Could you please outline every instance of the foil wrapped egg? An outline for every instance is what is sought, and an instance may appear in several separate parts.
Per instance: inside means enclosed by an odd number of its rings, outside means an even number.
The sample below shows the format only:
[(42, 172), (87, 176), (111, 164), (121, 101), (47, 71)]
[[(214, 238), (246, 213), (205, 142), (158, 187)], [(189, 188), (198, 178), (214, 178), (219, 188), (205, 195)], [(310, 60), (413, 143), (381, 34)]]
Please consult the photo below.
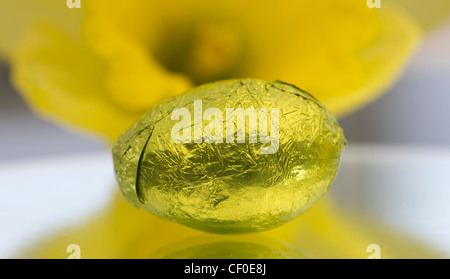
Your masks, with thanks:
[(254, 79), (220, 81), (202, 85), (165, 101), (155, 107), (144, 115), (119, 137), (113, 148), (114, 166), (121, 191), (127, 200), (135, 206), (172, 221), (200, 230), (216, 233), (239, 233), (260, 231), (276, 227), (293, 219), (311, 207), (328, 189), (334, 180), (339, 164), (341, 152), (346, 143), (343, 132), (335, 118), (323, 105), (308, 93), (292, 85), (280, 81), (270, 82)]

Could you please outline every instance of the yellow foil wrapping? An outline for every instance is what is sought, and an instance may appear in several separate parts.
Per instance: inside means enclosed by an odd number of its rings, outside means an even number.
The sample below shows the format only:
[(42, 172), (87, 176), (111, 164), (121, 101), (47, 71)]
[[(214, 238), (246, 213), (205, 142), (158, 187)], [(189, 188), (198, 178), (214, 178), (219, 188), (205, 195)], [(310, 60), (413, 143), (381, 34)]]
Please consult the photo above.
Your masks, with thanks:
[(260, 231), (278, 226), (293, 219), (306, 210), (324, 194), (332, 183), (338, 168), (341, 152), (346, 143), (342, 130), (328, 110), (309, 94), (292, 85), (281, 82), (269, 82), (251, 79), (216, 82), (197, 87), (157, 105), (120, 136), (113, 149), (116, 174), (122, 192), (129, 202), (150, 212), (189, 227), (216, 233), (236, 233)]

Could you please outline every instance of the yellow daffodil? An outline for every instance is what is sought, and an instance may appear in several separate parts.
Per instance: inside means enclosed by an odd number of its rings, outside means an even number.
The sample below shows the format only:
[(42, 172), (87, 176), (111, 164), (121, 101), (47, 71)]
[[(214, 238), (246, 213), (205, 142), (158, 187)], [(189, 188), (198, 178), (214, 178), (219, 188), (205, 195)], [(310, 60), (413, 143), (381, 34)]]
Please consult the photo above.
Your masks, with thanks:
[(417, 44), (419, 36), (418, 28), (406, 14), (387, 5), (381, 9), (369, 9), (364, 1), (355, 0), (299, 1), (223, 1), (219, 2), (203, 1), (117, 1), (95, 0), (86, 3), (87, 15), (84, 25), (79, 27), (83, 34), (82, 40), (55, 26), (42, 26), (19, 47), (14, 58), (14, 76), (17, 86), (31, 105), (39, 110), (72, 124), (105, 135), (112, 141), (145, 111), (165, 98), (181, 93), (194, 85), (220, 79), (249, 77), (270, 80), (281, 79), (300, 86), (314, 95), (338, 116), (358, 108), (372, 100), (387, 88), (398, 75)]
[[(312, 93), (334, 113), (339, 116), (359, 108), (386, 90), (400, 73), (419, 42), (420, 34), (418, 27), (408, 14), (388, 3), (381, 9), (369, 9), (363, 0), (331, 0), (317, 1), (295, 0), (271, 1), (204, 1), (92, 0), (83, 4), (83, 9), (69, 11), (87, 15), (84, 20), (73, 20), (70, 28), (75, 32), (67, 32), (68, 27), (46, 20), (41, 20), (23, 36), (20, 44), (7, 48), (12, 62), (14, 83), (31, 106), (49, 117), (104, 136), (110, 144), (143, 113), (162, 100), (182, 92), (195, 85), (220, 79), (249, 77), (270, 80), (278, 79), (295, 84)], [(205, 234), (158, 218), (126, 203), (121, 196), (117, 196), (110, 208), (90, 222), (46, 242), (32, 251), (25, 253), (27, 257), (66, 258), (67, 243), (76, 243), (83, 247), (83, 257), (106, 258), (151, 257), (152, 253), (187, 237)], [(276, 229), (258, 234), (293, 245), (315, 257), (332, 257), (345, 258), (368, 257), (365, 248), (371, 241), (370, 235), (339, 214), (327, 199), (323, 199), (306, 213), (293, 222)], [(415, 256), (421, 248), (403, 249), (399, 252), (389, 247), (383, 257)], [(379, 241), (394, 242), (390, 236)]]

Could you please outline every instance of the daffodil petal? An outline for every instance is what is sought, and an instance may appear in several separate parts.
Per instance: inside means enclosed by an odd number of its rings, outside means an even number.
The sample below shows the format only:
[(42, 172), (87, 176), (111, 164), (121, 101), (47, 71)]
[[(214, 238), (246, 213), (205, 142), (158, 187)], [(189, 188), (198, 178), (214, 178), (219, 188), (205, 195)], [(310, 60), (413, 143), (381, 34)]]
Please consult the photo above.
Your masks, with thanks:
[(278, 24), (272, 20), (259, 29), (255, 26), (251, 27), (254, 32), (250, 40), (255, 46), (249, 46), (254, 50), (241, 75), (250, 75), (266, 79), (281, 79), (297, 85), (311, 93), (318, 99), (335, 115), (339, 117), (362, 107), (382, 94), (397, 78), (420, 42), (421, 34), (418, 26), (406, 13), (389, 5), (384, 5), (382, 9), (369, 9), (364, 1), (312, 1), (299, 8), (297, 17), (285, 10), (280, 17), (288, 19), (282, 21), (290, 23), (279, 27), (279, 33), (272, 25)]
[(189, 89), (192, 85), (189, 79), (183, 75), (169, 72), (153, 59), (137, 41), (132, 40), (124, 33), (107, 21), (99, 19), (97, 20), (88, 20), (85, 25), (85, 36), (87, 44), (101, 57), (108, 63), (105, 79), (105, 83), (109, 94), (112, 100), (118, 105), (129, 111), (137, 111), (144, 112), (153, 106), (167, 98), (174, 96)]
[(361, 50), (358, 55), (365, 71), (366, 77), (360, 87), (345, 94), (339, 95), (335, 97), (331, 94), (324, 100), (324, 104), (332, 110), (336, 115), (341, 116), (352, 112), (371, 102), (389, 89), (400, 76), (412, 56), (420, 45), (421, 39), (421, 33), (420, 29), (413, 20), (413, 19), (393, 7), (392, 8), (380, 9), (379, 14), (381, 24), (377, 40), (372, 44)]
[(106, 88), (101, 81), (104, 77), (105, 63), (79, 42), (63, 31), (53, 26), (41, 26), (36, 28), (17, 51), (13, 59), (13, 76), (15, 84), (30, 106), (54, 121), (58, 121), (79, 127), (102, 136), (106, 136), (108, 140), (113, 140), (133, 123), (139, 115), (125, 112), (108, 99)]
[(36, 24), (45, 23), (56, 25), (61, 27), (73, 35), (79, 35), (78, 28), (82, 21), (85, 15), (85, 9), (80, 9), (72, 10), (68, 8), (65, 1), (43, 0), (38, 1), (32, 0), (0, 0), (0, 57), (9, 60), (17, 46), (23, 38), (29, 28)]

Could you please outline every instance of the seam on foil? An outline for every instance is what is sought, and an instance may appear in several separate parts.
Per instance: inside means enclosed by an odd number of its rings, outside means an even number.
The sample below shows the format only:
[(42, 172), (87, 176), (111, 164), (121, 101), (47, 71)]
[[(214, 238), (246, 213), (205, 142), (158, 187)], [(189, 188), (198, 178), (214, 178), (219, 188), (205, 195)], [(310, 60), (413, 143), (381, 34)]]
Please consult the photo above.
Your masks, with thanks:
[(144, 199), (139, 186), (140, 169), (143, 159), (145, 150), (152, 135), (154, 128), (154, 126), (152, 126), (150, 133), (143, 148), (139, 157), (136, 173), (136, 179), (135, 186), (136, 184), (135, 190), (136, 188), (136, 194), (138, 198), (141, 203), (144, 203)]

